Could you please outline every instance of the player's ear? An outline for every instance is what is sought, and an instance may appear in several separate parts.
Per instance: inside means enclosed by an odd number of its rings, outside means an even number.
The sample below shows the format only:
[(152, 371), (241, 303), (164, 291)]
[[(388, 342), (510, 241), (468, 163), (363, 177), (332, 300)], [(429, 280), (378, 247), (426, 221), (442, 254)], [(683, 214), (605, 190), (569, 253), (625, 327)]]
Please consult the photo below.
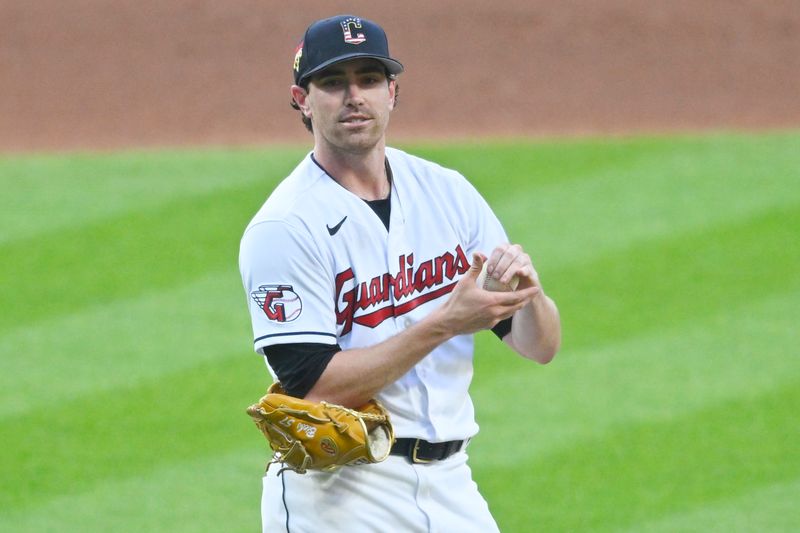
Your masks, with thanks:
[(307, 90), (300, 86), (296, 85), (292, 85), (290, 90), (291, 94), (292, 100), (296, 106), (305, 116), (310, 118), (310, 111), (308, 103), (308, 94)]
[(397, 94), (399, 89), (396, 79), (393, 78), (389, 80), (389, 109), (392, 110), (396, 107)]

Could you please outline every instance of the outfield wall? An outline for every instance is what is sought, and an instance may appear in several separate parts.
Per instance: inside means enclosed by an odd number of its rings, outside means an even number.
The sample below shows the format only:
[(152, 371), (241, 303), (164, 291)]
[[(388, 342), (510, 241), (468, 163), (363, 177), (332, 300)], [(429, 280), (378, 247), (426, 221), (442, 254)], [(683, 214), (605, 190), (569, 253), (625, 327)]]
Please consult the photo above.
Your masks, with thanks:
[(394, 139), (511, 135), (565, 135), (699, 129), (793, 128), (800, 126), (800, 15), (796, 0), (677, 0), (668, 3), (645, 0), (508, 0), (500, 4), (474, 0), (349, 1), (159, 0), (38, 0), (34, 2), (0, 2), (0, 151), (204, 144), (246, 144), (309, 139), (288, 102), (291, 63), (297, 42), (311, 19), (349, 11), (380, 21), (389, 32), (393, 54), (408, 66), (401, 80), (402, 96), (390, 130)]

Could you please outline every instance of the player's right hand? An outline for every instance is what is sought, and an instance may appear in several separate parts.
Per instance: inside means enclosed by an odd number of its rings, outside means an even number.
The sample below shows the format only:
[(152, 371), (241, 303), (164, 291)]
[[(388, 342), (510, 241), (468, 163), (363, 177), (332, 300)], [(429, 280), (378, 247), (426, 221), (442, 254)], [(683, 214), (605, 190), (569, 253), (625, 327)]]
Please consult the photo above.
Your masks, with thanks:
[(541, 289), (535, 286), (511, 292), (492, 292), (481, 289), (477, 284), (477, 279), (487, 258), (483, 254), (474, 253), (471, 267), (459, 281), (456, 285), (449, 298), (437, 311), (438, 317), (442, 324), (454, 335), (467, 334), (494, 327), (497, 323), (511, 316), (526, 305), (538, 294)]

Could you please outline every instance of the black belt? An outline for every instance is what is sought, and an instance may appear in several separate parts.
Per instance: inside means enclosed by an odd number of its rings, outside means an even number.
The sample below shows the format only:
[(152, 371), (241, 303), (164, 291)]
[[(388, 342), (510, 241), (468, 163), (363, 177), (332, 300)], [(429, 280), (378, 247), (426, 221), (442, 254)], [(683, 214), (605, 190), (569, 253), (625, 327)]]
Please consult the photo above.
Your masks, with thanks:
[(406, 457), (411, 463), (422, 464), (445, 459), (460, 451), (465, 442), (464, 440), (458, 440), (436, 443), (431, 443), (421, 439), (405, 438), (397, 438), (391, 449), (390, 454)]

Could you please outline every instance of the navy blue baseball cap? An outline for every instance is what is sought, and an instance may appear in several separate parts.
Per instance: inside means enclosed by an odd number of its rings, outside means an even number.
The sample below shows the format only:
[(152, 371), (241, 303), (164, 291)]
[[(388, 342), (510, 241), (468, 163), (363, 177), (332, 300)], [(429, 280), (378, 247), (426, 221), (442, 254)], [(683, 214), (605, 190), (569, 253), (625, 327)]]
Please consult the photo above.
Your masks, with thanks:
[(307, 29), (303, 39), (298, 46), (295, 55), (293, 69), (295, 85), (299, 85), (306, 81), (314, 74), (329, 66), (339, 62), (357, 58), (372, 58), (381, 62), (390, 74), (397, 75), (405, 69), (401, 63), (390, 57), (387, 38), (383, 29), (377, 23), (352, 15), (340, 15), (312, 23)]

